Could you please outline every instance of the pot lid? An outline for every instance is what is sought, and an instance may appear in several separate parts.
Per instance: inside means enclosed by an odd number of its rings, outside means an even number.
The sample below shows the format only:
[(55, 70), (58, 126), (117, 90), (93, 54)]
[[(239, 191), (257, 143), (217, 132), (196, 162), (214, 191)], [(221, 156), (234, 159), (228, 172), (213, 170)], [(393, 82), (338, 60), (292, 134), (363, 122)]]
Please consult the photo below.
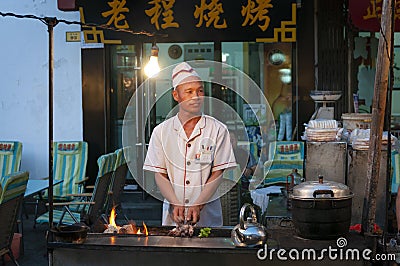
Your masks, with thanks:
[(322, 198), (335, 199), (352, 197), (353, 195), (348, 186), (344, 185), (344, 184), (332, 181), (327, 181), (323, 179), (323, 176), (319, 175), (319, 181), (307, 181), (293, 187), (293, 193), (291, 197), (301, 199), (307, 199)]

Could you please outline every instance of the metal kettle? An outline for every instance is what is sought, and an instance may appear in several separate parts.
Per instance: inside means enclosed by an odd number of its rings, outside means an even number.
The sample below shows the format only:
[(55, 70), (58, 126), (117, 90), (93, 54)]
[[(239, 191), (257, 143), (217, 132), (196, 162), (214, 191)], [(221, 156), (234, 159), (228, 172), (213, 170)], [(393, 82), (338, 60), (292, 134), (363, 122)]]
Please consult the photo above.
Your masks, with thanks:
[[(239, 247), (255, 247), (260, 245), (264, 245), (267, 239), (267, 235), (266, 228), (262, 225), (257, 223), (257, 219), (255, 210), (253, 206), (247, 203), (245, 203), (242, 207), (240, 211), (240, 217), (239, 224), (235, 226), (231, 232), (231, 238), (234, 244)], [(246, 222), (244, 219), (245, 212), (248, 207), (251, 211), (251, 217), (247, 217)]]

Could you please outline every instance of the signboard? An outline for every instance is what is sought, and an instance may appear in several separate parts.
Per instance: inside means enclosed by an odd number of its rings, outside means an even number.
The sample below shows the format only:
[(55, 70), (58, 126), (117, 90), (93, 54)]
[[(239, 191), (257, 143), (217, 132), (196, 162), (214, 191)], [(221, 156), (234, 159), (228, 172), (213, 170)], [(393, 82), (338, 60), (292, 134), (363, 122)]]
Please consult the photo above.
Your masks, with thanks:
[(81, 33), (80, 31), (74, 32), (66, 32), (66, 42), (80, 42), (81, 40)]
[[(360, 30), (365, 31), (380, 32), (380, 19), (382, 15), (382, 10), (383, 0), (349, 0), (349, 9), (350, 19), (352, 24)], [(398, 31), (400, 30), (400, 1), (396, 1), (395, 6), (395, 30)]]
[(85, 40), (107, 43), (126, 43), (137, 40), (146, 35), (127, 33), (131, 31), (155, 34), (158, 42), (166, 41), (171, 42), (246, 41), (281, 42), (296, 42), (296, 0), (138, 0), (134, 1), (120, 0), (80, 0), (79, 3), (82, 22), (105, 25), (121, 31), (117, 31), (96, 27), (82, 27), (82, 31), (91, 31), (96, 37), (85, 34)]

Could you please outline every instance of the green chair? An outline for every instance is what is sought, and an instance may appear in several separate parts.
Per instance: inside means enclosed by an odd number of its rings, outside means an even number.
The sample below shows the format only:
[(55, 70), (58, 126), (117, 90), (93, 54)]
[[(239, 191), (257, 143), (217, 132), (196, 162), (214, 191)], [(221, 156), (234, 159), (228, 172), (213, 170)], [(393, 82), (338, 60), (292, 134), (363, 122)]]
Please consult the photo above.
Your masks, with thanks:
[(16, 224), (26, 189), (29, 176), (29, 172), (15, 172), (11, 174), (3, 177), (0, 186), (0, 255), (4, 259), (4, 255), (8, 254), (11, 259), (15, 265), (19, 265), (15, 258), (11, 248), (13, 238), (16, 228)]
[(82, 190), (84, 182), (87, 181), (86, 172), (86, 168), (88, 156), (88, 144), (84, 141), (65, 141), (61, 142), (54, 142), (53, 147), (53, 175), (54, 181), (61, 180), (63, 181), (60, 186), (53, 187), (53, 196), (55, 200), (70, 200), (69, 194), (74, 194), (83, 192)]
[(119, 207), (120, 205), (120, 197), (123, 191), (125, 184), (128, 168), (127, 162), (125, 158), (124, 151), (127, 148), (120, 148), (115, 151), (116, 156), (116, 160), (113, 178), (112, 180), (111, 191), (111, 195), (108, 210), (113, 207)]
[(0, 141), (0, 177), (3, 177), (12, 173), (20, 171), (20, 167), (22, 155), (22, 143), (17, 141)]
[[(55, 183), (61, 179), (62, 183), (53, 187), (53, 198), (54, 202), (65, 202), (70, 201), (74, 198), (67, 195), (75, 194), (83, 192), (84, 184), (88, 179), (86, 176), (86, 169), (88, 157), (88, 144), (84, 141), (62, 141), (58, 142), (53, 142), (52, 152), (53, 154), (53, 179)], [(43, 194), (36, 196), (35, 219), (38, 217), (38, 209), (39, 203), (48, 200), (48, 194), (46, 190)]]
[[(100, 156), (97, 161), (99, 169), (94, 188), (92, 193), (81, 193), (66, 195), (69, 197), (73, 197), (74, 201), (54, 203), (54, 207), (62, 208), (62, 209), (53, 209), (53, 219), (54, 223), (63, 224), (72, 224), (80, 222), (83, 222), (90, 226), (94, 224), (101, 216), (104, 213), (106, 200), (109, 194), (108, 192), (115, 166), (116, 154), (112, 153)], [(49, 214), (48, 212), (36, 218), (36, 223), (49, 223)]]

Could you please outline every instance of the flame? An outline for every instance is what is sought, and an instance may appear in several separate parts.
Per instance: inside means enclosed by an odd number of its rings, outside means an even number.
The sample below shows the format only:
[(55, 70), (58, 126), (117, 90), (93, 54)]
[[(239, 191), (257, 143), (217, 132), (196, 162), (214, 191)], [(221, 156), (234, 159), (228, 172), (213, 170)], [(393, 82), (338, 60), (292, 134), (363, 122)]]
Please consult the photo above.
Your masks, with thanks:
[(114, 226), (116, 229), (117, 227), (115, 220), (116, 216), (115, 210), (115, 207), (113, 207), (110, 215), (109, 221), (109, 225)]
[(148, 232), (146, 224), (143, 222), (142, 221), (143, 227), (143, 228), (145, 236), (148, 236)]
[(112, 229), (112, 231), (116, 230), (116, 232), (121, 233), (126, 233), (130, 234), (143, 235), (148, 236), (148, 230), (146, 224), (142, 221), (143, 227), (142, 232), (141, 229), (137, 227), (134, 221), (130, 221), (129, 223), (129, 227), (131, 227), (131, 229), (128, 228), (128, 225), (120, 226), (117, 225), (115, 219), (117, 215), (116, 214), (115, 207), (113, 207), (111, 211), (109, 219), (109, 224), (106, 226), (110, 229)]

